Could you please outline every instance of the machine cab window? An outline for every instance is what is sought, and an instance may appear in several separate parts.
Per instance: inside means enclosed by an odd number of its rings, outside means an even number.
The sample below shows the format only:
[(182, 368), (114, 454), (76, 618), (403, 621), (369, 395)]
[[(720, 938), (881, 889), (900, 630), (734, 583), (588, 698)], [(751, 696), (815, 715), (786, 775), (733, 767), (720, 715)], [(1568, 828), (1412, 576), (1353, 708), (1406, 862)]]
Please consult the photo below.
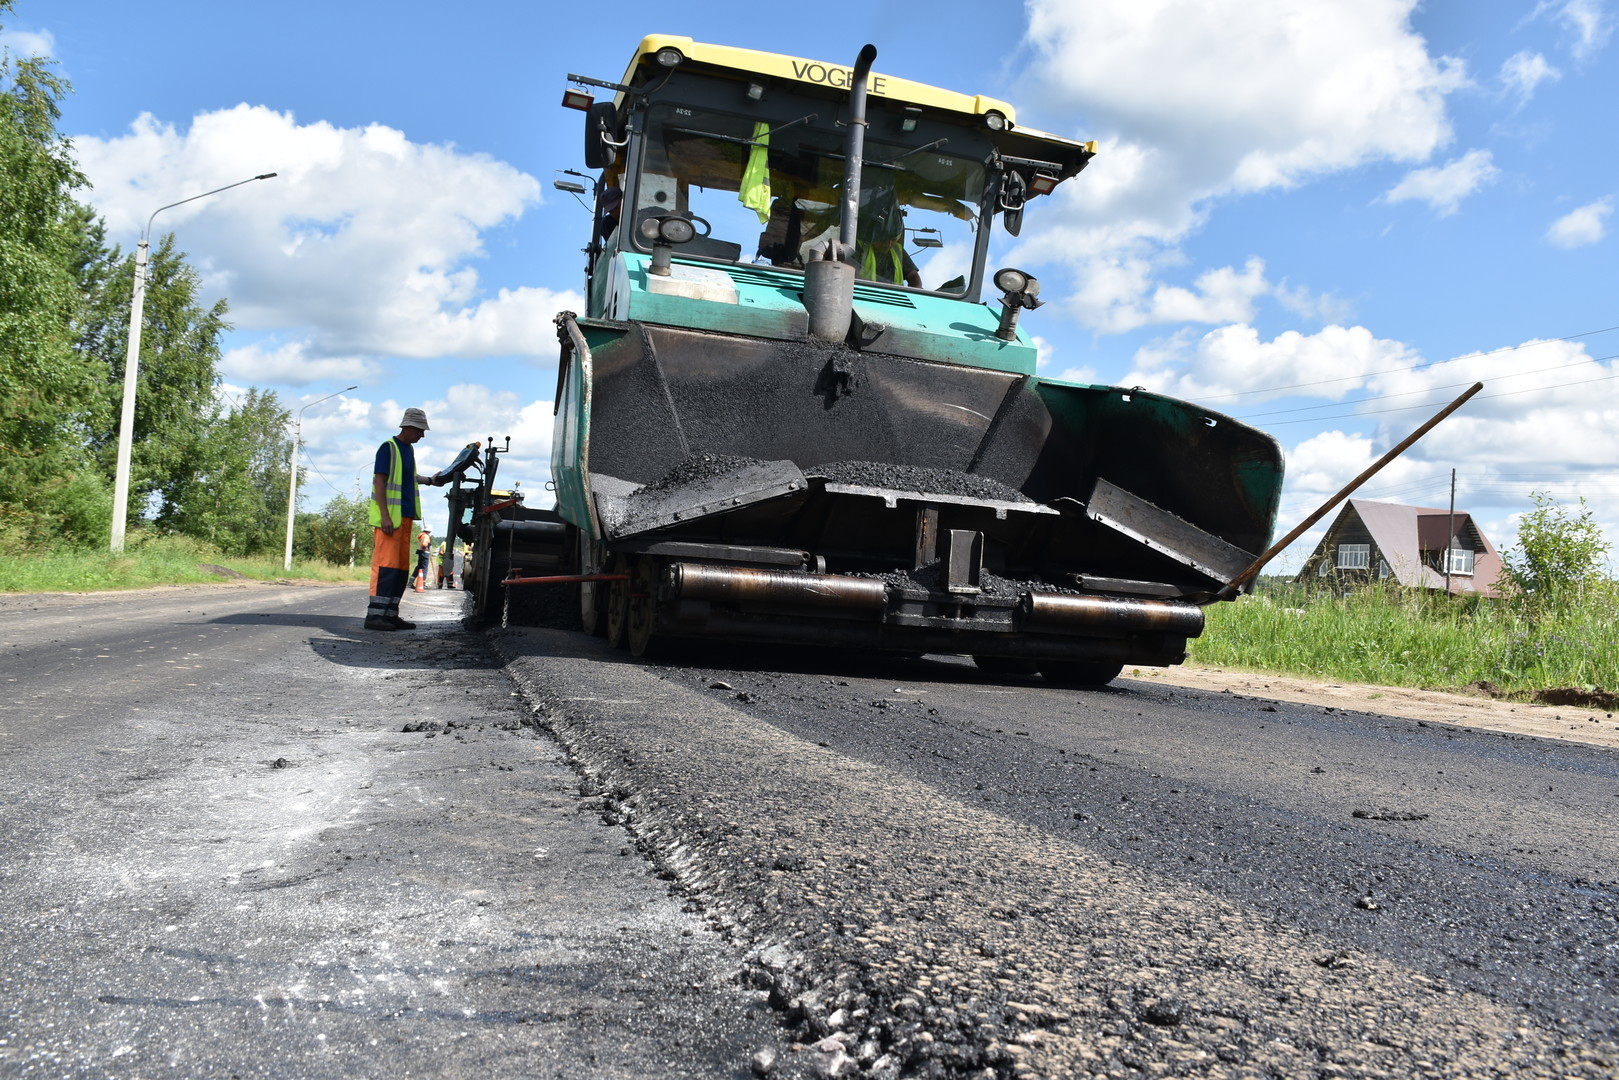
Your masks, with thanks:
[[(646, 221), (674, 214), (691, 220), (694, 236), (678, 248), (679, 257), (800, 269), (819, 247), (838, 236), (845, 162), (843, 130), (835, 126), (832, 106), (809, 99), (784, 96), (779, 112), (742, 114), (674, 102), (656, 102), (646, 110), (645, 131), (639, 150), (620, 247), (651, 251)], [(856, 250), (845, 256), (856, 265), (857, 277), (877, 284), (959, 295), (965, 291), (979, 246), (986, 173), (982, 160), (988, 144), (966, 154), (968, 138), (957, 135), (907, 143), (874, 136), (866, 141), (861, 177)]]

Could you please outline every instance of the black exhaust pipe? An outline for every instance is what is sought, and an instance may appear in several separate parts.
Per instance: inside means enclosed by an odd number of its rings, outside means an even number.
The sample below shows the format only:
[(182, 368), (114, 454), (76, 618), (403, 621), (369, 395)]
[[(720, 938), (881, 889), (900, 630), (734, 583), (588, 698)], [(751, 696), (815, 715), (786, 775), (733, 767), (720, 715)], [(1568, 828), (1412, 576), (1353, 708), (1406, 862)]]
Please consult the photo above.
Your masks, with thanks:
[(857, 242), (857, 226), (864, 139), (867, 124), (866, 113), (867, 85), (869, 73), (877, 53), (875, 45), (867, 44), (861, 49), (854, 68), (850, 93), (850, 112), (846, 142), (846, 156), (843, 183), (843, 197), (844, 203), (840, 226), (839, 241), (848, 253), (853, 253)]
[(850, 329), (855, 271), (853, 264), (856, 244), (864, 136), (867, 125), (866, 104), (868, 76), (876, 55), (876, 46), (867, 43), (859, 54), (851, 77), (850, 104), (843, 184), (843, 203), (838, 240), (821, 249), (805, 266), (804, 304), (809, 315), (809, 335), (818, 339), (841, 342), (847, 338)]

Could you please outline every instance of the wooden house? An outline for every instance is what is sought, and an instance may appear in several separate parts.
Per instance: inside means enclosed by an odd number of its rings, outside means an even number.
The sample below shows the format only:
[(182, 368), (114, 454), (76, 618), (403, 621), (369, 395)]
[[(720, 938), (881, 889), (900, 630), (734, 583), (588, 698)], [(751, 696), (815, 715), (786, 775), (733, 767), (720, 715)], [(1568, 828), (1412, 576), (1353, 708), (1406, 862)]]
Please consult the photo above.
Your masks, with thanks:
[(1451, 594), (1477, 593), (1494, 598), (1503, 567), (1499, 554), (1468, 513), (1352, 498), (1346, 503), (1296, 578), (1301, 582), (1330, 578), (1335, 587), (1391, 580), (1402, 586), (1445, 590), (1447, 562)]

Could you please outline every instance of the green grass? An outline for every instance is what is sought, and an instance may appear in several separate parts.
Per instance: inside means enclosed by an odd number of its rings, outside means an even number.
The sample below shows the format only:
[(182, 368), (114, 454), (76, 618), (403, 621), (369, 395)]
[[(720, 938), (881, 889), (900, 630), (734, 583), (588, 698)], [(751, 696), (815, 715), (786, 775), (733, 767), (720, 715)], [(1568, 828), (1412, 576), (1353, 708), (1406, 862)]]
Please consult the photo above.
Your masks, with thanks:
[(1375, 587), (1340, 596), (1284, 587), (1207, 608), (1208, 625), (1203, 635), (1190, 644), (1194, 662), (1337, 680), (1434, 689), (1454, 689), (1486, 681), (1513, 695), (1566, 687), (1612, 691), (1619, 687), (1619, 606), (1611, 586), (1593, 591), (1581, 602), (1556, 611), (1536, 611), (1524, 603), (1448, 597), (1438, 593)]
[(220, 566), (252, 580), (269, 581), (292, 579), (343, 582), (368, 580), (369, 566), (350, 567), (295, 559), (292, 571), (285, 571), (280, 554), (244, 558), (224, 556), (211, 546), (181, 537), (147, 537), (133, 536), (124, 553), (115, 555), (105, 550), (70, 549), (32, 553), (13, 553), (0, 557), (0, 592), (72, 592), (140, 588), (158, 585), (214, 583), (236, 579), (208, 568)]

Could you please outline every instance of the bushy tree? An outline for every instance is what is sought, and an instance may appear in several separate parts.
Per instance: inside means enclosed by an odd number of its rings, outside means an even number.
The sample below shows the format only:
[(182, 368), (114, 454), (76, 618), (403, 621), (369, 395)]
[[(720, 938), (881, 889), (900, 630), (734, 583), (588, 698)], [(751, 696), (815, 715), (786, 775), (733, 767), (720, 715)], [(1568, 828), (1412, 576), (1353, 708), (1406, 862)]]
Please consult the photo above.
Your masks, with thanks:
[[(0, 554), (66, 543), (105, 543), (108, 537), (135, 258), (107, 242), (104, 222), (74, 197), (86, 184), (74, 161), (70, 142), (59, 134), (60, 101), (70, 89), (46, 59), (0, 57), (0, 463)], [(168, 234), (150, 252), (132, 441), (130, 522), (137, 522), (153, 507), (158, 528), (213, 542), (226, 552), (249, 553), (278, 548), (284, 532), (288, 458), (287, 413), (272, 394), (250, 390), (242, 402), (228, 407), (217, 398), (221, 337), (228, 329), (225, 300), (203, 304), (200, 277)], [(0, 0), (0, 17), (9, 13), (13, 0)]]
[[(174, 234), (165, 235), (149, 255), (131, 451), (130, 520), (137, 520), (156, 496), (159, 518), (185, 482), (193, 460), (208, 456), (200, 444), (214, 436), (210, 425), (218, 419), (216, 396), (221, 336), (230, 328), (224, 317), (229, 305), (222, 299), (207, 307), (200, 301), (201, 277), (176, 247)], [(101, 406), (92, 416), (89, 441), (107, 477), (113, 474), (129, 331), (129, 301), (134, 282), (135, 258), (105, 245), (100, 221), (80, 222), (83, 235), (75, 251), (84, 302), (76, 328), (76, 347), (92, 360), (101, 378)]]
[(196, 442), (182, 472), (164, 490), (164, 501), (155, 522), (158, 527), (209, 541), (228, 554), (246, 555), (279, 549), (284, 541), (291, 450), (290, 413), (282, 408), (274, 392), (251, 389), (227, 411), (217, 412), (206, 425), (206, 436)]
[[(72, 157), (70, 142), (57, 132), (60, 99), (70, 90), (45, 59), (0, 57), (0, 462), (0, 543), (9, 548), (38, 544), (95, 524), (77, 510), (96, 484), (81, 453), (85, 400), (93, 396), (95, 380), (90, 366), (73, 345), (73, 322), (81, 301), (73, 271), (75, 193), (85, 182)], [(0, 0), (0, 15), (10, 10), (10, 0)]]
[(1508, 592), (1523, 601), (1548, 609), (1578, 604), (1593, 587), (1606, 582), (1605, 565), (1610, 545), (1583, 498), (1579, 502), (1578, 515), (1542, 491), (1530, 495), (1535, 507), (1519, 522), (1516, 543), (1503, 557)]
[(335, 564), (345, 564), (352, 555), (358, 565), (369, 560), (373, 533), (368, 520), (367, 499), (338, 495), (329, 501), (318, 514), (300, 514), (295, 532), (295, 553), (301, 557), (323, 560)]

